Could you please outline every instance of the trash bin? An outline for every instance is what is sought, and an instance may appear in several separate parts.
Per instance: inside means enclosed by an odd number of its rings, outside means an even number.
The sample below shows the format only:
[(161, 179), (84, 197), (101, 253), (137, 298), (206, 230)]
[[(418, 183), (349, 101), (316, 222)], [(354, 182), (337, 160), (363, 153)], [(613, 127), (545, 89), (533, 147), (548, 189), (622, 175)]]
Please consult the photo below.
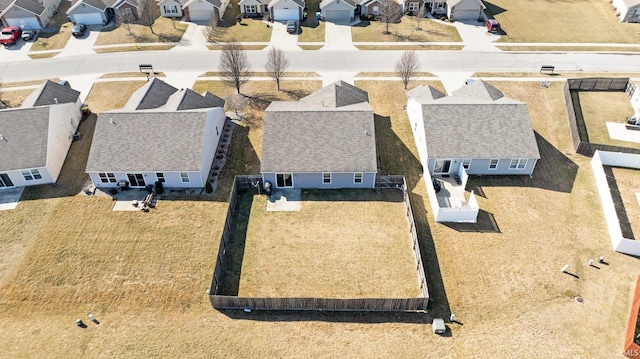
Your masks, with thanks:
[(129, 182), (124, 180), (122, 180), (118, 182), (118, 186), (120, 187), (120, 190), (127, 190), (129, 187)]

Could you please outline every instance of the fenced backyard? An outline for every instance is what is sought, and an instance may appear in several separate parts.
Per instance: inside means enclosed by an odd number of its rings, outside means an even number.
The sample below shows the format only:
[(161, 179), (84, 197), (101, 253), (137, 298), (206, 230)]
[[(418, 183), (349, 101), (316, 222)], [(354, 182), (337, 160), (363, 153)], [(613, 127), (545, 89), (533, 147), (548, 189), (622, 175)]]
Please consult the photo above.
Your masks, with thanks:
[[(379, 180), (380, 185), (376, 191), (394, 191), (398, 189), (402, 191), (402, 199), (411, 237), (411, 248), (415, 265), (399, 263), (409, 271), (404, 271), (393, 268), (395, 272), (410, 273), (416, 270), (419, 288), (416, 292), (412, 291), (416, 277), (399, 280), (410, 284), (403, 290), (393, 290), (388, 297), (383, 296), (375, 297), (370, 294), (381, 292), (380, 288), (390, 287), (384, 282), (378, 289), (359, 288), (353, 291), (354, 296), (349, 296), (352, 287), (346, 286), (343, 291), (338, 290), (339, 298), (326, 296), (294, 295), (282, 296), (277, 294), (288, 293), (284, 288), (288, 283), (279, 283), (276, 295), (260, 295), (274, 293), (273, 289), (249, 285), (252, 289), (241, 289), (247, 287), (246, 283), (257, 280), (244, 272), (259, 273), (264, 270), (250, 269), (251, 265), (243, 264), (242, 256), (247, 253), (233, 253), (248, 250), (242, 245), (240, 249), (233, 241), (234, 220), (244, 215), (245, 210), (240, 210), (238, 200), (248, 191), (251, 196), (258, 194), (261, 189), (261, 178), (257, 176), (237, 176), (234, 181), (213, 275), (209, 296), (212, 306), (217, 309), (303, 310), (356, 311), (427, 311), (429, 296), (424, 265), (422, 259), (406, 182), (402, 176), (383, 176)], [(229, 268), (233, 266), (234, 273), (244, 266), (242, 284), (238, 274), (230, 273)], [(397, 267), (387, 263), (375, 263), (379, 268), (374, 272), (381, 272), (386, 266)], [(258, 295), (241, 295), (243, 291), (253, 293)], [(350, 253), (355, 260), (360, 253)], [(407, 293), (419, 294), (414, 296), (402, 296)], [(275, 267), (281, 263), (271, 263)], [(238, 284), (228, 284), (235, 281)], [(365, 272), (372, 270), (365, 268)], [(294, 283), (291, 287), (296, 288)], [(399, 282), (398, 287), (402, 287)]]
[(602, 151), (628, 153), (640, 154), (640, 148), (634, 148), (632, 144), (625, 146), (591, 142), (589, 136), (589, 132), (585, 120), (579, 97), (579, 92), (594, 91), (610, 91), (632, 93), (631, 89), (636, 87), (628, 78), (583, 78), (581, 79), (568, 79), (563, 89), (564, 97), (568, 115), (571, 138), (575, 152), (590, 157), (598, 150)]

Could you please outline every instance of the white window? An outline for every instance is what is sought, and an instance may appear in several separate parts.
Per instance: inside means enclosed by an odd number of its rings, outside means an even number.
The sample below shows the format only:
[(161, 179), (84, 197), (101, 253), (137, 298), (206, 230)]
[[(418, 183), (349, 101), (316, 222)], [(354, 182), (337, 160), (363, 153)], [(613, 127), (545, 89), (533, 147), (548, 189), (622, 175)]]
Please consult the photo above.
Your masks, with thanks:
[(125, 15), (129, 16), (133, 15), (132, 10), (132, 9), (127, 7), (123, 9), (125, 10), (124, 11)]
[(188, 173), (180, 173), (181, 179), (182, 182), (185, 183), (189, 183), (190, 181)]
[(523, 169), (525, 168), (528, 161), (527, 159), (511, 159), (509, 167), (509, 169)]
[(164, 13), (167, 14), (177, 14), (177, 6), (163, 6)]
[(156, 173), (157, 179), (157, 181), (163, 183), (165, 182), (165, 178), (164, 173)]
[(462, 165), (464, 169), (468, 169), (470, 167), (471, 159), (463, 159), (462, 161)]
[(115, 175), (114, 173), (98, 173), (101, 183), (114, 183), (116, 182)]
[(499, 160), (500, 159), (492, 159), (491, 158), (490, 163), (488, 168), (491, 170), (496, 170), (498, 166)]
[(378, 15), (379, 13), (379, 8), (378, 6), (374, 6), (372, 11), (373, 15)]
[(354, 173), (354, 182), (355, 184), (362, 183), (363, 179), (363, 173)]
[(331, 182), (331, 173), (324, 173), (322, 174), (323, 178), (323, 183), (326, 184), (330, 184)]
[(245, 11), (248, 13), (257, 13), (257, 6), (255, 5), (245, 5)]
[(36, 169), (32, 169), (30, 170), (26, 170), (22, 171), (22, 174), (26, 181), (41, 179), (42, 177), (38, 170)]
[(417, 2), (410, 2), (408, 5), (408, 11), (412, 11), (413, 12), (418, 11), (419, 7), (419, 3)]

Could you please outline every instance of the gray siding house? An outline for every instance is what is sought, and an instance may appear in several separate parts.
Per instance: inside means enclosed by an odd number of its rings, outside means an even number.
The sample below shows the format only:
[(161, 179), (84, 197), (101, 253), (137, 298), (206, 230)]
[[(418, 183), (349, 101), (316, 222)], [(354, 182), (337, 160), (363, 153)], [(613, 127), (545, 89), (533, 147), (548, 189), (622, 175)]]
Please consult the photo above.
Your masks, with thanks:
[(436, 175), (457, 174), (461, 165), (469, 175), (532, 175), (540, 155), (526, 104), (505, 97), (503, 93), (491, 85), (483, 81), (476, 81), (454, 91), (450, 97), (429, 86), (420, 86), (407, 92), (408, 101), (407, 110), (413, 133), (425, 174)]
[(297, 101), (273, 101), (265, 111), (261, 171), (264, 181), (270, 182), (277, 188), (317, 188), (324, 189), (347, 188), (374, 188), (377, 169), (377, 160), (374, 118), (367, 92), (347, 83), (340, 81), (323, 88)]

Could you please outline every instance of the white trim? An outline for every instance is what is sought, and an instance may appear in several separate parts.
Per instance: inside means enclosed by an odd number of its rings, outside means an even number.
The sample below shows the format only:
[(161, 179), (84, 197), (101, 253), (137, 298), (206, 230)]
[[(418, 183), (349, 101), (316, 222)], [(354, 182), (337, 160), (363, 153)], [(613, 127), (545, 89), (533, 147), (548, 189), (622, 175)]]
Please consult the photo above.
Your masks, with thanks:
[(181, 182), (184, 183), (188, 183), (192, 182), (190, 180), (189, 173), (187, 172), (180, 172), (179, 174), (181, 178)]
[[(466, 171), (467, 168), (468, 170), (471, 164), (472, 160), (473, 159), (462, 159), (461, 164)], [(465, 167), (465, 161), (469, 161), (468, 162)]]
[(515, 159), (515, 158), (510, 160), (509, 169), (510, 170), (520, 170), (525, 169), (528, 162), (528, 159)]
[[(364, 179), (364, 173), (360, 172), (355, 172), (354, 174), (353, 183), (356, 184), (362, 184)], [(359, 176), (359, 181), (357, 181), (357, 180)]]
[[(489, 165), (488, 170), (497, 170), (499, 165), (500, 159), (490, 159), (490, 161)], [(495, 163), (495, 165), (493, 165), (493, 161), (497, 161)]]
[[(322, 184), (331, 184), (332, 182), (332, 173), (330, 172), (322, 172)], [(325, 181), (325, 175), (328, 175), (328, 182)]]
[[(292, 172), (287, 172), (289, 173), (275, 173), (275, 182), (276, 188), (292, 188), (294, 187), (293, 174)], [(286, 181), (284, 177), (285, 175), (289, 175), (291, 180), (291, 186), (286, 186)], [(278, 183), (278, 175), (282, 175), (283, 177), (283, 186), (279, 186)]]

